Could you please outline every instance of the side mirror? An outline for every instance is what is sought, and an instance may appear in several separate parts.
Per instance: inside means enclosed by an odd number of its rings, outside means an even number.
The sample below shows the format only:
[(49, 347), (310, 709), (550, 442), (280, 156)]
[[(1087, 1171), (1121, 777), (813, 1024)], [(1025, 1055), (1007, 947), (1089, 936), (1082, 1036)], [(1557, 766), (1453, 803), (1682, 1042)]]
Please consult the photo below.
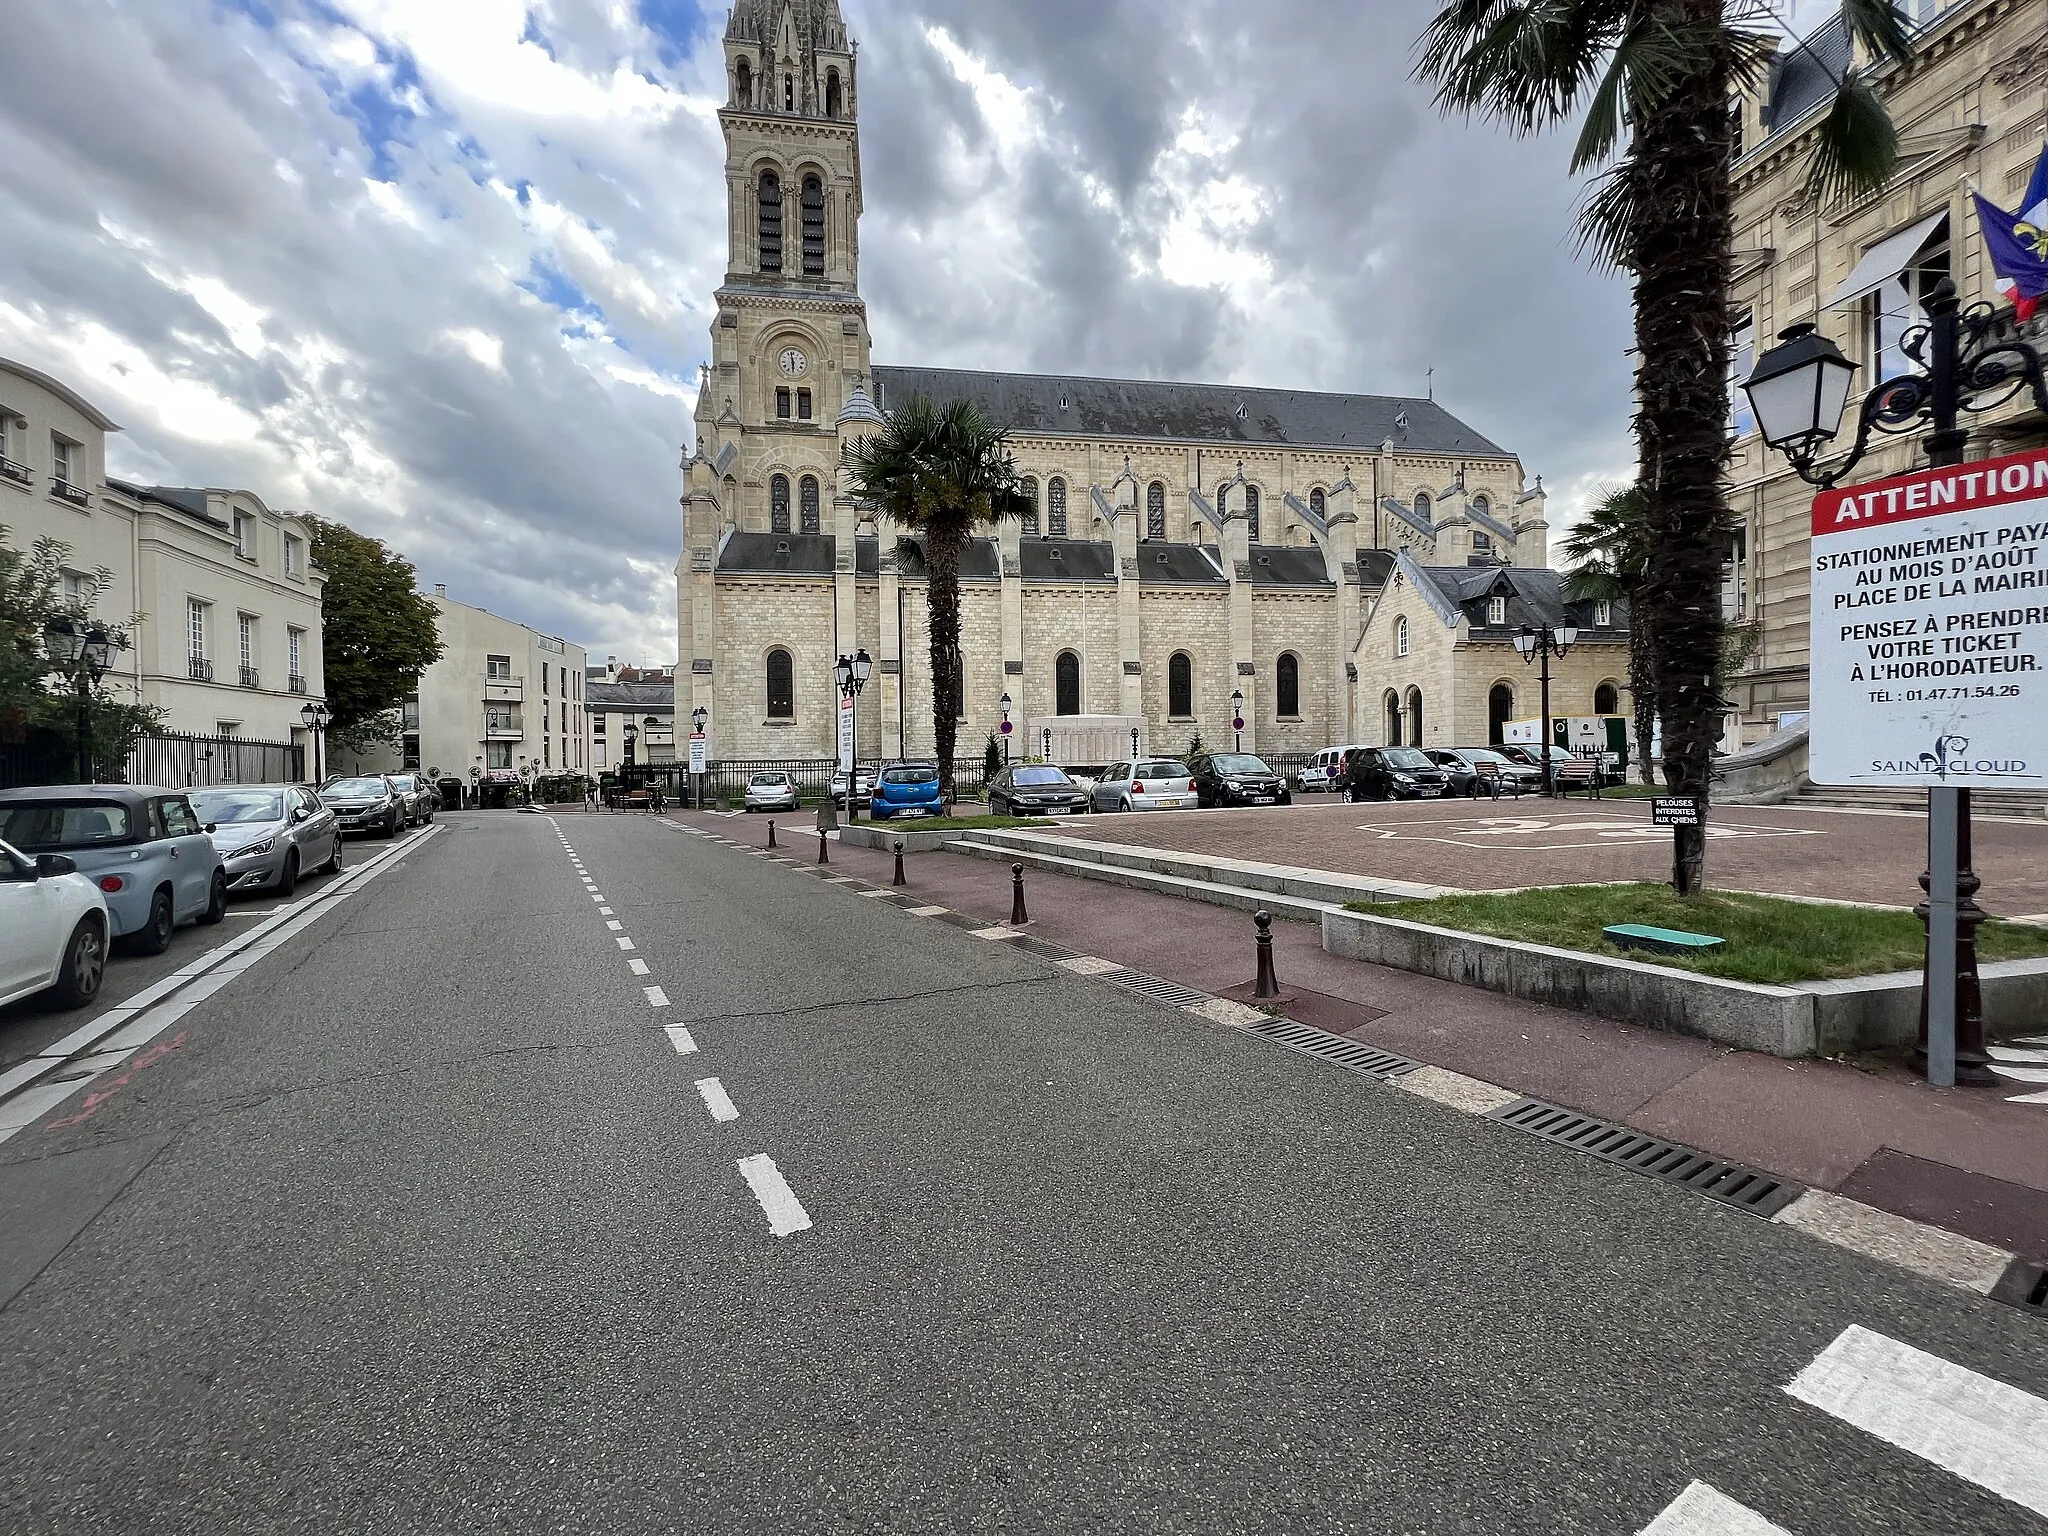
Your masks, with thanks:
[(217, 823), (209, 822), (204, 825), (204, 831), (209, 835), (214, 833), (217, 829)]
[(35, 870), (37, 878), (52, 877), (75, 873), (77, 869), (75, 861), (67, 856), (55, 854), (43, 854), (36, 857)]

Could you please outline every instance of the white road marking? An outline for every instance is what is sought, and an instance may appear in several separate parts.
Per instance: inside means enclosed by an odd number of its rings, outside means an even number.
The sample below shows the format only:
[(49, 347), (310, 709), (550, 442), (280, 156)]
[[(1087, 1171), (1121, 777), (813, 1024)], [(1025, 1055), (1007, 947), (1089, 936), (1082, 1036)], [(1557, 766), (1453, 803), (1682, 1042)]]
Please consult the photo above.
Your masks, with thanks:
[(969, 931), (976, 937), (989, 940), (1008, 939), (1022, 936), (1023, 930), (1019, 928), (1010, 928), (997, 926)]
[(686, 1055), (696, 1053), (697, 1046), (688, 1028), (682, 1025), (665, 1026), (665, 1032), (678, 1055)]
[(599, 911), (599, 915), (604, 916), (608, 916), (612, 915), (613, 909), (609, 906), (600, 906)]
[(656, 985), (643, 988), (643, 992), (650, 1006), (657, 1007), (668, 1007), (670, 1001), (662, 987)]
[[(1083, 955), (1056, 962), (1061, 967), (1082, 975), (1097, 975), (1124, 969), (1120, 963), (1096, 957)], [(917, 912), (924, 909), (911, 909)]]
[(926, 916), (934, 916), (942, 914), (949, 910), (941, 906), (926, 906), (906, 909), (911, 915)]
[(615, 918), (606, 920), (606, 926), (607, 930), (616, 932), (622, 930), (622, 922)]
[(1694, 1481), (1641, 1532), (1638, 1536), (1789, 1536), (1788, 1532), (1702, 1482)]
[(1786, 1386), (1786, 1393), (2034, 1512), (2048, 1517), (2048, 1401), (1867, 1329), (1852, 1324)]
[(1808, 1189), (1771, 1219), (1837, 1245), (1948, 1284), (1988, 1294), (1997, 1286), (2013, 1256), (2002, 1249), (1826, 1191)]
[(772, 1234), (779, 1237), (810, 1229), (812, 1221), (772, 1159), (765, 1154), (757, 1154), (738, 1161), (738, 1167), (768, 1218)]
[(629, 937), (621, 936), (616, 939), (616, 942), (622, 951), (632, 951), (635, 947), (634, 943)]
[(634, 975), (644, 976), (649, 974), (649, 968), (645, 960), (636, 956), (629, 960), (629, 968)]
[(725, 1122), (736, 1121), (739, 1117), (739, 1112), (717, 1077), (708, 1077), (696, 1081), (695, 1086), (714, 1121)]

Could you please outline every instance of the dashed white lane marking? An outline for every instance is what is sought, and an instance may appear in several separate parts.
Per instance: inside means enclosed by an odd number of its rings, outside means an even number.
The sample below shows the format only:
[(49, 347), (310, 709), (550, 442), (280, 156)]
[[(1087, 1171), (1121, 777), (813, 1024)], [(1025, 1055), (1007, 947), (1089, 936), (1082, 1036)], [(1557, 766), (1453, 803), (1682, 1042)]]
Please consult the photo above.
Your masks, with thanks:
[(943, 914), (949, 910), (941, 906), (926, 906), (906, 909), (910, 915), (927, 916), (934, 916)]
[[(1083, 955), (1055, 962), (1061, 967), (1082, 975), (1097, 975), (1124, 969), (1120, 963), (1096, 957)], [(910, 909), (915, 913), (923, 909)]]
[(1703, 1482), (1694, 1481), (1641, 1532), (1638, 1536), (1790, 1536), (1785, 1530)]
[(593, 892), (589, 897), (595, 902), (603, 903), (605, 899), (603, 896)]
[(622, 922), (615, 918), (606, 920), (606, 926), (607, 930), (616, 932), (622, 930)]
[(2048, 1517), (2048, 1401), (1860, 1326), (1851, 1325), (1785, 1387), (1786, 1393), (2034, 1512)]
[(889, 889), (872, 889), (858, 893), (862, 896), (870, 898), (879, 897), (887, 897), (893, 894)]
[(708, 1077), (696, 1081), (695, 1086), (713, 1120), (721, 1122), (730, 1122), (739, 1119), (739, 1112), (718, 1077)]
[(643, 992), (650, 1006), (659, 1008), (669, 1006), (670, 1000), (661, 986), (655, 985), (643, 988)]
[(638, 956), (629, 959), (629, 968), (633, 975), (644, 976), (649, 974), (649, 969), (646, 961)]
[(628, 937), (620, 936), (616, 941), (619, 947), (623, 951), (632, 951), (635, 947), (634, 942)]
[(987, 940), (1008, 939), (1022, 936), (1023, 929), (1002, 927), (989, 927), (970, 931), (973, 936)]
[(599, 915), (609, 917), (614, 910), (610, 907), (601, 905), (599, 909)]
[(688, 1028), (682, 1025), (665, 1026), (665, 1032), (677, 1054), (682, 1055), (694, 1054), (697, 1050), (697, 1046)]
[(779, 1237), (811, 1229), (812, 1221), (772, 1158), (763, 1153), (738, 1160), (738, 1167), (768, 1218), (772, 1234)]

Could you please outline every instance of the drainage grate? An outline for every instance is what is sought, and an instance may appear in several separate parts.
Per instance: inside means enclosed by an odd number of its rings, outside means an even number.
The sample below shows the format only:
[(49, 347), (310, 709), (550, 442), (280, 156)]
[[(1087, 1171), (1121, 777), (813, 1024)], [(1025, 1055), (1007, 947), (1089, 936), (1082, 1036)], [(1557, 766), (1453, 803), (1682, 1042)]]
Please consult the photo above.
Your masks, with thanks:
[(1770, 1218), (1804, 1191), (1802, 1186), (1627, 1127), (1526, 1097), (1492, 1111), (1489, 1117), (1562, 1145), (1693, 1190), (1756, 1215)]
[(1147, 998), (1172, 1006), (1185, 1007), (1210, 1000), (1208, 994), (1165, 979), (1129, 969), (1102, 972), (1098, 979), (1110, 982)]
[(2016, 1258), (2009, 1266), (2003, 1277), (1990, 1293), (1991, 1298), (2048, 1320), (2048, 1268), (2023, 1258)]
[(1353, 1071), (1384, 1079), (1396, 1077), (1418, 1069), (1420, 1063), (1374, 1047), (1370, 1047), (1309, 1025), (1282, 1018), (1243, 1025), (1245, 1032), (1264, 1036), (1290, 1048)]

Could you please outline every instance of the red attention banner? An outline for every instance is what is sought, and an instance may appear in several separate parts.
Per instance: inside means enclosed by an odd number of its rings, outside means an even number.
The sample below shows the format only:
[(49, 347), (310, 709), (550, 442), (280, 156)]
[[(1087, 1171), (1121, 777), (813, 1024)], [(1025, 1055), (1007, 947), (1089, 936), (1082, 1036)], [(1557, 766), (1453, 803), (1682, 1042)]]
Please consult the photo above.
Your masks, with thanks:
[(2048, 497), (2048, 448), (1956, 466), (1931, 469), (1855, 487), (1820, 493), (1812, 505), (1812, 534), (1820, 536)]

